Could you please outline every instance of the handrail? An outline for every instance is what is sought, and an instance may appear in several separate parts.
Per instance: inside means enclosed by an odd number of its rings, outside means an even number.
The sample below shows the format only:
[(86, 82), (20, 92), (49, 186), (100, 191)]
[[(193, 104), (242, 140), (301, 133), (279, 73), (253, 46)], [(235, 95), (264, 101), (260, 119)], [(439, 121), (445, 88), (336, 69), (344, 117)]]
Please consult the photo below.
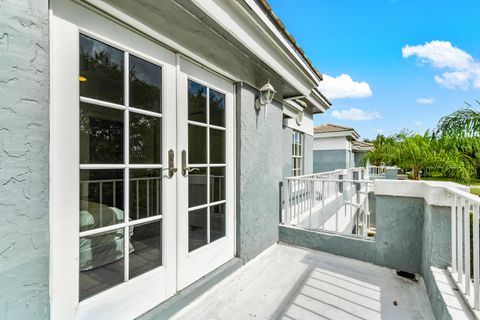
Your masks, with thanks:
[(333, 171), (293, 177), (285, 177), (283, 185), (283, 206), (281, 222), (286, 225), (338, 232), (344, 234), (356, 234), (367, 236), (370, 223), (370, 215), (368, 201), (368, 193), (373, 187), (373, 182), (368, 179), (365, 168), (351, 168), (349, 169), (341, 169)]
[(480, 222), (479, 218), (480, 204), (480, 198), (459, 189), (451, 187), (444, 187), (445, 191), (452, 197), (451, 210), (451, 267), (449, 270), (453, 280), (468, 304), (478, 313), (480, 310), (480, 250), (479, 227)]

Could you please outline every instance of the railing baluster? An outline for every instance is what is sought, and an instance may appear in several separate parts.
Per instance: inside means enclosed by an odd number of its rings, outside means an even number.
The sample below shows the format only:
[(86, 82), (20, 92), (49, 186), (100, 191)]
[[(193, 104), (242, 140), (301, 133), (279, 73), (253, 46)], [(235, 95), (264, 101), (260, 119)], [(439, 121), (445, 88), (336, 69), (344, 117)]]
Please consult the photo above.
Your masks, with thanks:
[(479, 247), (480, 246), (479, 239), (479, 204), (473, 206), (473, 256), (474, 286), (474, 308), (479, 311), (480, 305), (480, 296), (479, 298), (480, 290), (479, 278), (480, 264), (480, 259), (479, 254), (480, 256)]
[(456, 246), (457, 240), (456, 232), (457, 228), (457, 196), (453, 195), (453, 203), (451, 207), (451, 239), (451, 243), (452, 249), (451, 247), (452, 260), (451, 265), (452, 263), (452, 272), (455, 273), (457, 272), (457, 244)]
[(313, 180), (309, 180), (311, 181), (308, 181), (309, 195), (309, 199), (308, 204), (309, 202), (309, 228), (312, 228), (312, 211), (314, 198), (313, 197)]
[(284, 202), (285, 207), (284, 214), (285, 215), (284, 222), (285, 225), (290, 225), (290, 200), (291, 194), (290, 189), (290, 180), (286, 179), (284, 189), (285, 187), (285, 198)]
[(103, 224), (103, 182), (99, 182), (99, 200), (100, 204), (99, 208), (100, 222), (100, 227), (101, 227), (105, 226)]
[(468, 295), (470, 294), (470, 238), (470, 202), (466, 200), (464, 208), (464, 239), (465, 255), (464, 259), (465, 263), (465, 294)]
[(137, 178), (136, 183), (136, 218), (139, 219), (139, 181)]
[(151, 216), (150, 215), (150, 185), (149, 180), (146, 180), (146, 186), (147, 200), (146, 198), (147, 205), (146, 209), (147, 217)]
[(116, 207), (116, 181), (113, 181), (113, 187), (112, 185), (113, 191), (113, 207)]
[(156, 178), (156, 214), (159, 215), (160, 213), (160, 187), (159, 189), (160, 183), (160, 179), (158, 178)]
[(463, 199), (459, 197), (459, 200), (457, 204), (458, 220), (457, 227), (457, 243), (458, 247), (457, 264), (457, 269), (458, 277), (457, 281), (461, 284), (463, 280), (463, 229)]

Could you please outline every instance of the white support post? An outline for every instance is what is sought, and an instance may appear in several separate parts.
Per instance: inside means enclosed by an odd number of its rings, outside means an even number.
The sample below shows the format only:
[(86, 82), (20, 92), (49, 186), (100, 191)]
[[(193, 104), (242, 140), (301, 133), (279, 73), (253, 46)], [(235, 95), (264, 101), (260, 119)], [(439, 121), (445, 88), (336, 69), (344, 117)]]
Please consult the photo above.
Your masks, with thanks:
[(479, 288), (480, 284), (479, 283), (480, 259), (479, 254), (480, 256), (479, 247), (480, 246), (479, 239), (479, 205), (474, 204), (473, 207), (473, 247), (474, 245), (473, 252), (474, 262), (473, 266), (474, 270), (474, 308), (479, 311), (480, 305), (480, 299), (479, 294), (480, 296)]
[(290, 181), (287, 179), (286, 178), (284, 185), (284, 207), (285, 205), (284, 214), (284, 221), (283, 221), (286, 226), (290, 225)]
[(452, 272), (455, 273), (457, 272), (457, 245), (456, 247), (457, 239), (456, 233), (457, 225), (457, 198), (454, 194), (453, 197), (453, 203), (451, 207), (451, 220), (452, 218), (451, 224), (452, 228), (451, 229), (451, 249), (452, 259), (451, 263), (452, 268)]
[(465, 201), (464, 218), (464, 236), (465, 256), (464, 255), (465, 262), (465, 294), (468, 295), (470, 294), (470, 203), (469, 201)]
[(463, 231), (463, 199), (459, 197), (459, 200), (457, 204), (458, 220), (457, 227), (457, 243), (458, 247), (457, 264), (457, 271), (458, 275), (457, 282), (461, 284), (463, 280), (463, 237), (462, 239)]

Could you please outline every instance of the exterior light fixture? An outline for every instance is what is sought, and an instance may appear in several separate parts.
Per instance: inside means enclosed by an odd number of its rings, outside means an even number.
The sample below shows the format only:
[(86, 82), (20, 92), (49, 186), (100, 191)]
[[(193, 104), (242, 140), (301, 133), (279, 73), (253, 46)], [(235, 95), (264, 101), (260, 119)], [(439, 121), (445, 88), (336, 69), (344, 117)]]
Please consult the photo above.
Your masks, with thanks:
[(266, 106), (270, 103), (272, 102), (274, 95), (277, 91), (273, 88), (268, 79), (268, 81), (260, 90), (260, 97), (256, 99), (255, 104), (255, 109), (260, 110), (262, 106)]

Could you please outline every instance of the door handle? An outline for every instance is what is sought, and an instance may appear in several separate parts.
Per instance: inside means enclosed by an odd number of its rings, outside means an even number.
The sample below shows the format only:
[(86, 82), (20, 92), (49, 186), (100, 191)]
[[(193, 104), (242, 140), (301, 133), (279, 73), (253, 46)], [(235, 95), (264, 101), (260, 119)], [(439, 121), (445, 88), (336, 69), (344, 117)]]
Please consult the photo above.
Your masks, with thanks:
[(184, 150), (182, 150), (182, 175), (186, 177), (191, 172), (195, 171), (199, 171), (201, 169), (197, 168), (190, 168), (187, 166), (186, 151)]
[(175, 168), (174, 159), (174, 152), (171, 148), (168, 152), (168, 168), (161, 169), (164, 170), (168, 170), (168, 177), (170, 178), (177, 172), (177, 168)]

